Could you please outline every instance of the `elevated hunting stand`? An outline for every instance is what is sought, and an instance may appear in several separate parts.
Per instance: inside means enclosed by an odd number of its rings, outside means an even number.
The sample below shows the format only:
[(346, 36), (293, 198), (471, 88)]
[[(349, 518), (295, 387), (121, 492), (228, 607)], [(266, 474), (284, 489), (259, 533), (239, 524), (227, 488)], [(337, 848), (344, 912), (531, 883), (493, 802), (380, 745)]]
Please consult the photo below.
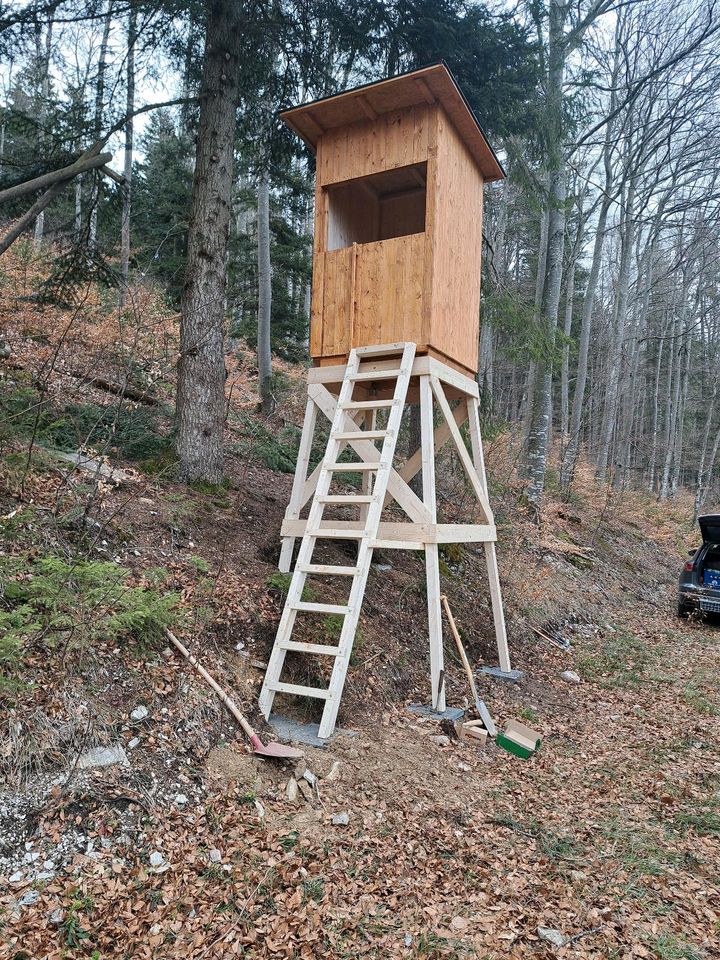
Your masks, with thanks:
[[(317, 153), (317, 173), (310, 352), (315, 364), (308, 375), (308, 398), (291, 498), (282, 527), (281, 571), (289, 572), (296, 538), (303, 538), (258, 703), (268, 718), (276, 693), (314, 697), (325, 701), (318, 736), (328, 738), (334, 729), (374, 549), (412, 549), (425, 553), (432, 704), (439, 712), (445, 709), (438, 545), (473, 542), (484, 544), (500, 667), (510, 669), (495, 549), (496, 531), (488, 499), (478, 408), (477, 364), (479, 329), (483, 184), (505, 176), (477, 122), (445, 66), (437, 65), (290, 110), (281, 117)], [(450, 440), (477, 501), (481, 523), (439, 523), (436, 499), (435, 454)], [(311, 687), (280, 680), (287, 652), (334, 658), (329, 687)], [(293, 630), (300, 615), (336, 615), (343, 620), (336, 643), (293, 641)], [(405, 406), (419, 404), (420, 447), (397, 468), (393, 467), (399, 430)], [(347, 601), (341, 604), (302, 599), (310, 576), (318, 593), (331, 577), (349, 582)], [(331, 539), (355, 542), (353, 561), (343, 566), (318, 561), (316, 556)], [(319, 413), (331, 423), (324, 459), (312, 472), (309, 461)], [(382, 517), (391, 500), (403, 510), (408, 522)], [(335, 489), (338, 480), (360, 474), (358, 490)], [(422, 498), (408, 484), (420, 472), (422, 476)], [(460, 430), (467, 421), (470, 451)], [(300, 516), (310, 502), (307, 518)]]

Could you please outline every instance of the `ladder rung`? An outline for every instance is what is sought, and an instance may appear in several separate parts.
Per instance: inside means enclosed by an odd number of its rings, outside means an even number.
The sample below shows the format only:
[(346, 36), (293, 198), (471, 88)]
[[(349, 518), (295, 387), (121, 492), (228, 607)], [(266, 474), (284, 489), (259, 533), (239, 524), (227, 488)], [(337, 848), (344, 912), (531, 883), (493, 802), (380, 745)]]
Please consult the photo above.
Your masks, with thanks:
[(318, 654), (323, 655), (338, 656), (340, 652), (340, 647), (331, 645), (294, 641), (285, 641), (280, 647), (287, 651), (292, 651), (309, 654)]
[(368, 530), (348, 528), (346, 529), (330, 528), (318, 528), (316, 529), (306, 529), (304, 535), (320, 539), (324, 538), (335, 539), (363, 539), (369, 536)]
[(353, 381), (397, 379), (405, 371), (399, 368), (394, 369), (367, 371), (361, 371), (349, 377)]
[(394, 405), (398, 405), (403, 401), (392, 399), (384, 399), (380, 400), (367, 400), (347, 401), (340, 404), (342, 409), (363, 410), (368, 410), (388, 408)]
[(336, 463), (324, 464), (325, 469), (335, 472), (346, 472), (369, 471), (377, 470), (381, 467), (381, 463), (377, 462), (334, 462)]
[(406, 346), (405, 342), (397, 342), (392, 344), (378, 345), (371, 345), (354, 348), (354, 352), (359, 356), (364, 356), (380, 354), (383, 355), (402, 354)]
[(308, 574), (346, 576), (355, 576), (359, 571), (359, 567), (353, 566), (349, 566), (322, 564), (306, 564), (297, 566), (301, 572)]
[(329, 690), (299, 685), (277, 681), (266, 684), (270, 690), (279, 693), (285, 693), (322, 699), (328, 699), (329, 695)]
[(343, 494), (341, 495), (331, 495), (317, 496), (316, 500), (321, 503), (326, 504), (358, 504), (371, 503), (374, 499), (372, 495), (363, 495)]
[(299, 601), (289, 605), (294, 609), (298, 611), (345, 615), (349, 612), (349, 607), (346, 605), (312, 602), (307, 602)]
[(390, 431), (386, 430), (361, 430), (357, 431), (351, 431), (334, 434), (332, 439), (345, 441), (354, 440), (361, 440), (366, 439), (368, 440), (384, 438), (389, 435)]

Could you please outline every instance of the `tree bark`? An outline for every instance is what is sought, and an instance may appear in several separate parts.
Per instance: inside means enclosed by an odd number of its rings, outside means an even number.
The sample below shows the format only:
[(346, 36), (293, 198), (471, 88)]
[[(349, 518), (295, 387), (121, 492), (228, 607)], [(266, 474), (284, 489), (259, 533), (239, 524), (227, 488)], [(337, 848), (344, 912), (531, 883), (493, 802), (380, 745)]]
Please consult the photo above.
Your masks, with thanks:
[(100, 153), (96, 150), (88, 150), (70, 165), (0, 191), (0, 205), (30, 193), (70, 180), (84, 172), (102, 167), (112, 160), (112, 152)]
[(563, 346), (560, 391), (561, 437), (563, 446), (566, 445), (569, 428), (569, 366), (570, 340), (572, 328), (575, 282), (576, 261), (574, 257), (569, 267), (566, 288), (566, 296), (564, 326), (563, 331), (565, 339)]
[[(107, 69), (107, 53), (113, 10), (113, 2), (110, 0), (105, 17), (102, 38), (99, 53), (97, 82), (96, 87), (93, 133), (95, 141), (100, 138), (102, 129), (105, 83), (105, 76)], [(88, 248), (91, 254), (95, 254), (97, 247), (97, 236), (99, 189), (99, 175), (93, 174), (90, 203), (90, 217), (88, 237)]]
[[(547, 266), (548, 246), (550, 212), (546, 203), (541, 216), (537, 270), (536, 274), (534, 308), (535, 317), (540, 319)], [(522, 447), (527, 452), (532, 425), (537, 367), (536, 359), (532, 359), (529, 365), (525, 385), (525, 404), (523, 413), (522, 432)]]
[(597, 479), (604, 479), (608, 467), (610, 454), (610, 445), (616, 423), (620, 382), (628, 307), (629, 289), (633, 250), (635, 221), (634, 217), (635, 181), (631, 175), (628, 185), (624, 204), (621, 247), (621, 258), (617, 284), (608, 370), (605, 405), (603, 415), (596, 468)]
[(135, 95), (135, 50), (137, 13), (134, 4), (130, 7), (128, 18), (126, 112), (128, 117), (125, 132), (124, 165), (123, 169), (124, 179), (122, 198), (121, 244), (120, 263), (120, 279), (118, 299), (118, 307), (122, 310), (127, 295), (129, 272), (131, 225), (132, 193), (132, 160), (134, 140), (134, 120), (133, 116)]
[[(40, 136), (40, 143), (43, 149), (47, 150), (48, 136), (46, 127), (47, 121), (49, 94), (49, 72), (52, 41), (52, 33), (53, 23), (49, 22), (46, 29), (44, 57), (39, 55), (39, 36), (38, 40), (38, 60), (42, 65), (42, 78), (40, 92), (39, 116)], [(35, 220), (34, 240), (37, 246), (42, 242), (44, 231), (44, 209)]]
[[(557, 325), (562, 279), (565, 228), (566, 168), (564, 152), (562, 115), (564, 70), (566, 51), (563, 32), (565, 8), (558, 0), (550, 0), (549, 23), (547, 98), (548, 118), (547, 128), (550, 214), (548, 236), (548, 253), (541, 314), (546, 330), (549, 350), (554, 342)], [(527, 451), (528, 499), (538, 508), (541, 503), (544, 489), (550, 434), (550, 420), (552, 396), (552, 363), (545, 357), (538, 362), (536, 369), (533, 413)]]
[(271, 383), (272, 374), (271, 335), (272, 278), (270, 250), (270, 226), (269, 219), (270, 197), (269, 178), (265, 163), (263, 163), (258, 186), (258, 217), (257, 228), (258, 290), (257, 348), (258, 382), (261, 406), (263, 414), (271, 414), (273, 406)]
[[(697, 477), (696, 493), (694, 501), (694, 510), (693, 519), (697, 520), (705, 498), (708, 476), (706, 472), (707, 453), (711, 428), (714, 416), (718, 390), (718, 380), (714, 378), (712, 394), (708, 402), (707, 411), (703, 434)], [(717, 435), (720, 437), (720, 430)]]
[(200, 111), (188, 239), (187, 262), (181, 308), (180, 351), (176, 413), (177, 437), (176, 445), (182, 478), (219, 483), (223, 478), (224, 366), (224, 324), (225, 262), (231, 206), (235, 122), (239, 91), (239, 57), (235, 41), (242, 27), (239, 6), (232, 0), (210, 0), (207, 7), (207, 22)]

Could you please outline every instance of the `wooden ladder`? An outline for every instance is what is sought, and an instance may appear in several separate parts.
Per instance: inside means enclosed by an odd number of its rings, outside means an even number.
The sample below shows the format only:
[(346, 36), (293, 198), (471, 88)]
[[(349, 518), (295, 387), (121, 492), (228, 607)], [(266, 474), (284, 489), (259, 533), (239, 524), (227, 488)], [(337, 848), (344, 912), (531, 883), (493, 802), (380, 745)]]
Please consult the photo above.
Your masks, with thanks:
[[(354, 348), (350, 353), (316, 489), (259, 699), (259, 706), (265, 717), (269, 717), (276, 693), (314, 697), (325, 701), (318, 737), (330, 737), (334, 729), (366, 586), (415, 356), (415, 343)], [(325, 689), (284, 682), (280, 679), (287, 651), (335, 657), (329, 687)], [(293, 641), (292, 633), (298, 611), (340, 615), (344, 621), (337, 645)], [(308, 574), (320, 576), (346, 576), (352, 579), (347, 605), (305, 601), (301, 599)], [(312, 563), (316, 542), (325, 539), (358, 540), (358, 551), (355, 565), (343, 566)], [(324, 508), (330, 505), (359, 505), (365, 526), (356, 530), (336, 529), (322, 524)], [(382, 440), (382, 448), (378, 449), (377, 460), (360, 462), (338, 462), (342, 450), (350, 440)], [(356, 383), (373, 380), (396, 380), (393, 398), (382, 400), (352, 400)], [(334, 474), (341, 472), (363, 472), (363, 492), (331, 495), (329, 491)], [(386, 429), (360, 429), (354, 417), (363, 412), (371, 417), (370, 425), (374, 428), (375, 411), (382, 408), (390, 409)], [(376, 369), (371, 362), (364, 367), (361, 361), (379, 357), (400, 359), (393, 369)]]

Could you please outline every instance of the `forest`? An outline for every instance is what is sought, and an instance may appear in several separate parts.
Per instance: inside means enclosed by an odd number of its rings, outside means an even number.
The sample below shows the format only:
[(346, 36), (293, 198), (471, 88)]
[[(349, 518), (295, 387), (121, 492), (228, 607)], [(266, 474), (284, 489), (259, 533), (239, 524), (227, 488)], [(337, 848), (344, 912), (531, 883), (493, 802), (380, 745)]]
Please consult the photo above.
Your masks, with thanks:
[[(152, 285), (170, 308), (181, 312), (181, 338), (187, 345), (202, 336), (188, 317), (200, 302), (213, 340), (241, 337), (257, 354), (258, 388), (266, 414), (274, 408), (272, 355), (297, 363), (307, 358), (312, 249), (313, 157), (276, 118), (280, 109), (442, 59), (449, 65), (505, 166), (508, 179), (486, 190), (480, 384), (486, 422), (512, 430), (530, 500), (540, 504), (547, 477), (569, 491), (580, 450), (615, 489), (643, 488), (666, 500), (683, 485), (696, 491), (696, 514), (713, 497), (720, 438), (716, 261), (717, 19), (713, 2), (671, 4), (657, 0), (533, 5), (512, 12), (465, 2), (246, 5), (239, 3), (36, 3), (7, 5), (2, 14), (3, 99), (0, 141), (4, 250), (19, 237), (57, 246), (57, 259), (44, 295), (64, 296), (92, 277), (114, 291), (123, 310), (138, 285)], [(179, 380), (177, 448), (186, 474), (216, 481), (222, 474), (222, 399), (217, 400), (209, 446), (194, 466), (197, 426), (185, 425), (182, 410), (200, 401), (189, 380), (224, 377), (222, 349), (208, 346)], [(227, 103), (209, 117), (217, 29), (228, 47)], [(219, 260), (206, 276), (196, 262), (200, 234)], [(33, 182), (74, 163), (82, 165), (71, 179)], [(223, 195), (211, 217), (208, 190)]]
[[(720, 771), (719, 544), (707, 540), (720, 506), (720, 10), (711, 0), (0, 0), (0, 956), (20, 960), (280, 960), (532, 960), (709, 960), (720, 955)], [(428, 349), (415, 373), (415, 344), (354, 360), (370, 391), (355, 399), (330, 378), (337, 351), (316, 352), (321, 161), (281, 114), (356, 88), (369, 128), (379, 119), (366, 86), (443, 63), (472, 134), (506, 174), (490, 183), (474, 158), (479, 216), (454, 205), (448, 249), (475, 230), (467, 290), (455, 283), (454, 303), (471, 303), (478, 357), (440, 368)], [(463, 140), (446, 102), (423, 83), (426, 109)], [(336, 698), (334, 657), (346, 661), (329, 738), (318, 700)], [(267, 682), (279, 648), (289, 681), (275, 680), (279, 706), (268, 712)], [(701, 574), (704, 605), (690, 609), (677, 585)], [(429, 205), (429, 159), (408, 169)], [(406, 379), (403, 399), (374, 377), (378, 369)], [(525, 731), (525, 752), (505, 749), (511, 725)], [(322, 540), (319, 559), (304, 547)]]

